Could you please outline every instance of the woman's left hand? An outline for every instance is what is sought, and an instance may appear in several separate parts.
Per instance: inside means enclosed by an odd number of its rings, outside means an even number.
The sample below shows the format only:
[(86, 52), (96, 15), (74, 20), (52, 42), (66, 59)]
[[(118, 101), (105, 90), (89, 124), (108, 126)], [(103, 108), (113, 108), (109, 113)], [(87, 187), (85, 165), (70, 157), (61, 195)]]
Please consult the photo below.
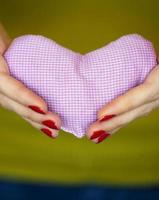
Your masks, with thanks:
[(91, 124), (87, 130), (87, 134), (88, 138), (92, 140), (93, 142), (97, 143), (101, 142), (109, 136), (113, 134), (118, 130), (137, 118), (144, 116), (146, 116), (154, 109), (158, 107), (159, 107), (159, 66), (158, 64), (151, 72), (147, 77), (145, 81), (142, 84), (131, 89), (126, 93), (125, 94), (118, 97), (103, 107), (98, 111), (97, 117), (97, 121)]

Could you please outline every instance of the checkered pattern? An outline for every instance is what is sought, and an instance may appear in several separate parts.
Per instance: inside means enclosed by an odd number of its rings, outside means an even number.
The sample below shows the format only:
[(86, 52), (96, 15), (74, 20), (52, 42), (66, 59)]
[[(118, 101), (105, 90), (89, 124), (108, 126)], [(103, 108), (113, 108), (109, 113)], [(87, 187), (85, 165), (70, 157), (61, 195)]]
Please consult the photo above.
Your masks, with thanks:
[(73, 134), (79, 138), (84, 135), (89, 124), (96, 120), (98, 110), (107, 103), (118, 96), (123, 94), (130, 89), (142, 83), (149, 72), (156, 64), (156, 55), (152, 44), (141, 36), (136, 34), (123, 36), (123, 37), (101, 48), (84, 55), (74, 52), (61, 46), (55, 42), (42, 36), (27, 35), (16, 38), (4, 55), (7, 61), (11, 75), (25, 84), (29, 88), (42, 97), (47, 103), (50, 111), (58, 113), (62, 120), (62, 129)]

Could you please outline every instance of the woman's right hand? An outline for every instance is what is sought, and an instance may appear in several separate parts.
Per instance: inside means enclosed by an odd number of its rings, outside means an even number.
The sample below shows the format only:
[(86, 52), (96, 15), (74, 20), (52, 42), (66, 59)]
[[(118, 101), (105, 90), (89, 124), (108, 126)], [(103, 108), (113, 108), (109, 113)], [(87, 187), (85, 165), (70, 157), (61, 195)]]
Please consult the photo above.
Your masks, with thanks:
[(6, 61), (3, 57), (3, 55), (5, 51), (8, 47), (10, 43), (10, 40), (4, 29), (0, 23), (0, 105), (5, 108), (9, 110), (13, 111), (19, 115), (24, 119), (30, 123), (31, 125), (45, 133), (47, 135), (53, 138), (57, 137), (61, 126), (61, 121), (59, 117), (56, 113), (49, 112), (47, 109), (47, 106), (44, 100), (33, 92), (27, 88), (19, 81), (10, 76)]

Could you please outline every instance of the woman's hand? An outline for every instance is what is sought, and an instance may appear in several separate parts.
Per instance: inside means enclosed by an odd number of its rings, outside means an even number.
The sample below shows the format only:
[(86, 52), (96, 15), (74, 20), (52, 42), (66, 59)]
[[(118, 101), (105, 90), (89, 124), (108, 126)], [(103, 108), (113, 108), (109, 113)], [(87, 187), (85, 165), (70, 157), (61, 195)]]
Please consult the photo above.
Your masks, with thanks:
[(20, 116), (31, 124), (31, 125), (45, 133), (47, 135), (53, 138), (57, 137), (59, 130), (61, 126), (61, 121), (59, 117), (56, 113), (52, 113), (47, 110), (47, 106), (43, 99), (24, 86), (23, 84), (9, 75), (9, 71), (6, 63), (3, 57), (3, 54), (9, 45), (10, 44), (10, 40), (1, 24), (0, 25), (0, 105), (3, 107), (15, 112), (20, 115)]
[(132, 121), (139, 117), (146, 116), (154, 109), (158, 107), (159, 107), (159, 66), (158, 64), (151, 72), (147, 77), (145, 81), (140, 85), (130, 90), (126, 93), (125, 94), (118, 97), (103, 107), (98, 111), (97, 121), (91, 124), (87, 130), (87, 134), (88, 138), (92, 140), (93, 142), (98, 143), (102, 141), (106, 138), (114, 133), (121, 128), (125, 126)]

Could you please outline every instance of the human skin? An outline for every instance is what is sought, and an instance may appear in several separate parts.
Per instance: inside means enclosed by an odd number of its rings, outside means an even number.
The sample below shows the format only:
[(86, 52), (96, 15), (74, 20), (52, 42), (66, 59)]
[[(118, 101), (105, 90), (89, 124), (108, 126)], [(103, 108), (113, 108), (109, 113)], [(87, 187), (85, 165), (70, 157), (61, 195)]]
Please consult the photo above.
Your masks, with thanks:
[[(147, 77), (143, 83), (131, 89), (126, 93), (113, 100), (109, 103), (104, 106), (98, 111), (97, 116), (97, 121), (93, 122), (88, 128), (86, 134), (94, 143), (100, 143), (109, 136), (115, 133), (121, 128), (125, 126), (137, 118), (146, 116), (153, 110), (159, 106), (159, 64), (151, 72)], [(57, 137), (60, 128), (62, 123), (60, 118), (57, 113), (53, 113), (48, 110), (45, 101), (23, 85), (23, 84), (9, 75), (7, 64), (4, 59), (3, 56), (11, 41), (9, 37), (1, 24), (0, 25), (0, 105), (5, 108), (15, 112), (28, 122), (34, 127), (42, 131), (47, 135), (53, 138)]]
[(145, 81), (141, 84), (131, 89), (124, 94), (114, 99), (109, 103), (105, 105), (98, 111), (97, 116), (97, 120), (94, 122), (88, 127), (86, 135), (95, 143), (99, 143), (118, 131), (118, 130), (127, 125), (134, 120), (138, 118), (147, 116), (153, 110), (159, 107), (159, 65), (157, 65), (150, 73), (146, 78)]
[(29, 123), (34, 127), (40, 130), (44, 133), (50, 137), (55, 138), (57, 137), (61, 126), (61, 120), (57, 113), (53, 113), (49, 111), (45, 102), (42, 98), (38, 96), (33, 92), (24, 86), (24, 84), (10, 76), (6, 61), (3, 57), (4, 52), (6, 51), (11, 42), (11, 39), (10, 39), (1, 23), (0, 24), (0, 106), (12, 111), (16, 113)]

